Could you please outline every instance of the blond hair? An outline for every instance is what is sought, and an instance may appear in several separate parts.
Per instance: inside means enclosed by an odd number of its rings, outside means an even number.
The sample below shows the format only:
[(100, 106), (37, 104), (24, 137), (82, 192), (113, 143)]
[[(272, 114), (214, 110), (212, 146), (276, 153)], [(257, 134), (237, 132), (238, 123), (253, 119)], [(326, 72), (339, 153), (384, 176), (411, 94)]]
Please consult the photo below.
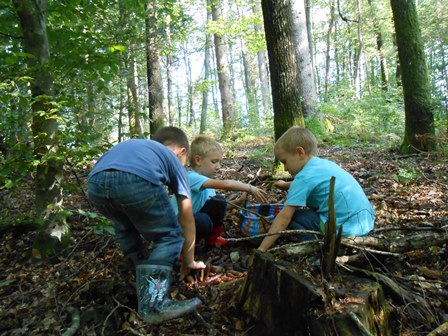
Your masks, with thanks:
[(274, 149), (275, 151), (281, 149), (288, 153), (294, 153), (297, 147), (302, 147), (305, 151), (306, 154), (315, 156), (317, 155), (318, 147), (317, 148), (318, 143), (316, 138), (312, 132), (305, 128), (297, 126), (294, 126), (290, 128), (276, 141)]
[(190, 166), (192, 167), (196, 166), (195, 159), (196, 154), (202, 158), (207, 156), (211, 152), (219, 151), (222, 152), (222, 148), (220, 144), (214, 139), (208, 136), (203, 135), (199, 135), (192, 141), (191, 145)]

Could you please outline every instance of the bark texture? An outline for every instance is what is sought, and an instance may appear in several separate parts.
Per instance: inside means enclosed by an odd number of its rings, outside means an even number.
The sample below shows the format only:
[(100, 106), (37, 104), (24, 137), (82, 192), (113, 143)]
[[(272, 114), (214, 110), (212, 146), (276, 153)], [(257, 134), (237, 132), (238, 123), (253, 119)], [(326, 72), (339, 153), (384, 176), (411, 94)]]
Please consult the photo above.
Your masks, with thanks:
[(35, 182), (36, 186), (35, 193), (36, 211), (39, 217), (48, 209), (56, 210), (62, 199), (61, 185), (63, 173), (62, 167), (63, 163), (57, 157), (58, 145), (58, 122), (50, 100), (53, 95), (53, 80), (49, 65), (50, 53), (46, 27), (46, 21), (47, 1), (21, 0), (15, 0), (14, 5), (19, 16), (23, 34), (24, 51), (34, 57), (27, 57), (27, 64), (31, 74), (31, 92), (34, 99), (32, 106), (33, 115), (32, 126), (34, 141), (34, 154), (39, 163), (36, 170)]
[(414, 0), (391, 0), (391, 4), (395, 28), (402, 83), (404, 96), (405, 114), (405, 133), (403, 142), (400, 149), (402, 153), (408, 153), (434, 150), (436, 146), (433, 106), (430, 94), (430, 86), (425, 59), (422, 39)]
[(271, 86), (273, 101), (274, 119), (275, 139), (277, 139), (289, 128), (293, 125), (304, 125), (304, 115), (302, 105), (302, 93), (299, 72), (298, 59), (295, 51), (296, 47), (296, 42), (294, 34), (295, 24), (292, 8), (294, 2), (290, 0), (276, 0), (278, 1), (262, 0), (262, 7), (269, 62), (269, 66), (271, 81)]

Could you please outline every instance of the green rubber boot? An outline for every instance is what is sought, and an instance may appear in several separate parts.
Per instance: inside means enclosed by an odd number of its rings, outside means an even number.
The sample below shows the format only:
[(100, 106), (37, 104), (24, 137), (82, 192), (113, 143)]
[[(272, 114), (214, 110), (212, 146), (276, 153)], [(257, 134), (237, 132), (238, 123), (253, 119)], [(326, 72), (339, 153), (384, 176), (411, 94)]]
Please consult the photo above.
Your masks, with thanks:
[(172, 267), (163, 265), (141, 264), (136, 266), (137, 272), (136, 276), (137, 286), (138, 308), (138, 312), (141, 318), (152, 324), (157, 324), (180, 316), (195, 310), (202, 304), (201, 300), (197, 298), (181, 301), (173, 301), (166, 297), (170, 286)]

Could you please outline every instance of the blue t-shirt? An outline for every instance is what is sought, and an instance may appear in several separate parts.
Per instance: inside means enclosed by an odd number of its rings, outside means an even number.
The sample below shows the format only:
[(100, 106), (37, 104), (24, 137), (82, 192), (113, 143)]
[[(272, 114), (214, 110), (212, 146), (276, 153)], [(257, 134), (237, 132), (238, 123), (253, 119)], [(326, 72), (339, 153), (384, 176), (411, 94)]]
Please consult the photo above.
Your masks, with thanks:
[(306, 206), (316, 211), (320, 217), (322, 223), (327, 223), (328, 217), (328, 202), (331, 176), (335, 176), (334, 204), (336, 216), (337, 229), (343, 224), (342, 234), (345, 236), (356, 236), (365, 235), (373, 229), (374, 225), (374, 211), (362, 188), (353, 176), (333, 162), (313, 156), (295, 177), (289, 189), (285, 205), (296, 206)]
[[(199, 212), (200, 210), (210, 198), (216, 195), (215, 189), (207, 188), (203, 188), (203, 184), (209, 179), (209, 177), (202, 175), (198, 173), (193, 170), (188, 171), (188, 175), (192, 199), (192, 203), (193, 213)], [(172, 196), (171, 203), (177, 215), (178, 211), (177, 202), (175, 197)]]
[(109, 169), (115, 169), (134, 174), (156, 185), (167, 185), (174, 194), (181, 195), (191, 198), (191, 194), (186, 171), (176, 156), (170, 149), (158, 142), (152, 140), (142, 139), (132, 139), (117, 144), (99, 158), (88, 177), (100, 172)]

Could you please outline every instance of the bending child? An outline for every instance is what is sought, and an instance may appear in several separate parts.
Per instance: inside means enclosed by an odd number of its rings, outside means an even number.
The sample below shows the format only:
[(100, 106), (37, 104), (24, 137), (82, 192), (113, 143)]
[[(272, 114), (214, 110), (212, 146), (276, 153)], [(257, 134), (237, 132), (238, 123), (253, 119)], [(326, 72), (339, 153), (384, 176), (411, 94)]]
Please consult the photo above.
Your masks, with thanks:
[[(274, 149), (276, 158), (283, 164), (285, 168), (294, 178), (292, 182), (279, 181), (274, 185), (283, 189), (289, 189), (283, 209), (277, 215), (268, 233), (276, 233), (285, 229), (300, 230), (308, 230), (325, 232), (325, 225), (328, 219), (328, 202), (331, 176), (335, 176), (334, 205), (336, 215), (337, 231), (342, 224), (342, 236), (360, 236), (368, 234), (374, 228), (374, 211), (362, 188), (352, 175), (331, 161), (317, 157), (317, 140), (313, 134), (305, 128), (294, 126), (284, 133), (277, 141)], [(266, 236), (258, 249), (262, 251), (268, 250), (274, 243), (280, 235)], [(314, 239), (313, 234), (304, 233), (299, 235), (301, 241)]]
[(267, 203), (266, 191), (249, 184), (234, 180), (221, 180), (212, 178), (219, 172), (223, 155), (223, 151), (219, 143), (210, 137), (201, 135), (195, 138), (191, 144), (191, 148), (190, 163), (191, 169), (188, 173), (192, 198), (194, 218), (195, 218), (197, 239), (205, 238), (206, 244), (210, 247), (216, 245), (223, 245), (227, 244), (228, 240), (222, 237), (223, 223), (227, 206), (227, 202), (224, 196), (217, 194), (215, 189), (234, 191), (243, 191), (253, 195), (255, 199), (261, 203)]
[[(88, 196), (93, 205), (115, 225), (115, 236), (123, 251), (125, 258), (129, 259), (136, 267), (136, 274), (138, 305), (138, 314), (149, 323), (158, 323), (187, 313), (197, 308), (202, 303), (198, 298), (182, 301), (171, 301), (167, 296), (174, 264), (182, 249), (183, 257), (181, 272), (181, 278), (186, 276), (191, 269), (205, 269), (205, 264), (194, 260), (195, 226), (192, 210), (191, 195), (185, 166), (189, 152), (189, 144), (187, 136), (181, 129), (174, 127), (163, 127), (153, 136), (153, 140), (133, 139), (117, 144), (99, 158), (88, 177)], [(176, 197), (179, 211), (178, 217), (173, 210), (165, 186), (169, 187)], [(153, 247), (149, 257), (144, 257), (140, 254), (144, 245), (142, 239), (153, 242)]]

